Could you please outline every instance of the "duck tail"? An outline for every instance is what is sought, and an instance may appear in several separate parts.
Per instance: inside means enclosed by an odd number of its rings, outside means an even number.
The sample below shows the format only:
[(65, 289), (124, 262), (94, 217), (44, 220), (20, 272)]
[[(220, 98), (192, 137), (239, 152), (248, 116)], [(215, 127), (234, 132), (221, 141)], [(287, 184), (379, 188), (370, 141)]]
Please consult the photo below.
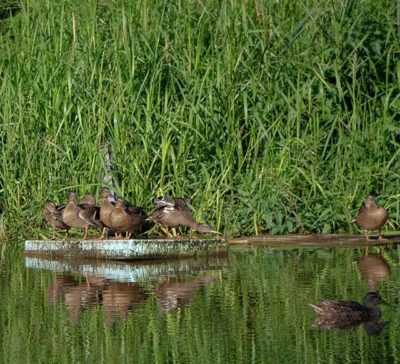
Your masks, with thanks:
[(215, 229), (204, 223), (199, 223), (195, 226), (195, 230), (200, 233), (215, 233), (219, 234), (219, 232), (215, 230)]
[(313, 308), (316, 313), (319, 314), (323, 312), (323, 311), (319, 305), (313, 304), (308, 304), (309, 306)]

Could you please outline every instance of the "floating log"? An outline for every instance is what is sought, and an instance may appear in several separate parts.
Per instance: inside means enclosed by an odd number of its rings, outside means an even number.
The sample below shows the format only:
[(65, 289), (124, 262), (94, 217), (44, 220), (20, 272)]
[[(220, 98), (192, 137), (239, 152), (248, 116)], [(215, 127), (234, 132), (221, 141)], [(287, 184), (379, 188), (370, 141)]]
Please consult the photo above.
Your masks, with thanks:
[(103, 259), (126, 260), (149, 259), (158, 259), (188, 257), (223, 254), (227, 254), (229, 243), (224, 239), (213, 239), (186, 238), (182, 239), (133, 239), (127, 240), (123, 239), (93, 240), (45, 240), (26, 240), (24, 253), (27, 255), (33, 255), (57, 257), (73, 257), (85, 259)]
[(305, 235), (295, 234), (289, 235), (267, 235), (263, 236), (241, 237), (229, 239), (229, 243), (232, 245), (255, 245), (277, 247), (316, 247), (320, 248), (329, 247), (356, 247), (379, 246), (396, 243), (400, 243), (400, 235), (385, 235), (383, 239), (378, 239), (377, 235), (371, 236), (370, 234), (370, 240), (365, 240), (365, 235), (345, 234), (311, 234)]

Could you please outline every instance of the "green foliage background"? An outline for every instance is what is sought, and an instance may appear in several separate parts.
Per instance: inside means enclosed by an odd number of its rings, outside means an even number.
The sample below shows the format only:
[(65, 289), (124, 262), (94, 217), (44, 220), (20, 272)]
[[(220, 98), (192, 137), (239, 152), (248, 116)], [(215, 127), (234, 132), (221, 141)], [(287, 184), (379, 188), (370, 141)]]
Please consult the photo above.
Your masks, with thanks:
[(328, 232), (352, 230), (351, 220), (366, 194), (371, 192), (380, 195), (379, 202), (390, 209), (390, 229), (398, 228), (399, 208), (399, 90), (400, 74), (398, 24), (395, 1), (307, 0), (212, 0), (90, 1), (33, 0), (2, 2), (0, 27), (0, 203), (4, 211), (0, 219), (0, 230), (5, 236), (42, 225), (40, 210), (46, 197), (65, 202), (69, 189), (99, 194), (106, 168), (105, 149), (112, 152), (113, 173), (117, 192), (150, 210), (153, 197), (161, 193), (190, 197), (198, 217), (230, 235), (305, 231)]

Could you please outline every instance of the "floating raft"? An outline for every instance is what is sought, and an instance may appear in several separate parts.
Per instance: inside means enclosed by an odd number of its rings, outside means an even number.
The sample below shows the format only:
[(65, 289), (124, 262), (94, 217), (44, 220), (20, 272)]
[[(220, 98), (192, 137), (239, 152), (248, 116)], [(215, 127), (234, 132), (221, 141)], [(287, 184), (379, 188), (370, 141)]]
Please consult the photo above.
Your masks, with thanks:
[(135, 239), (127, 240), (123, 239), (117, 240), (113, 239), (105, 240), (44, 240), (26, 240), (24, 254), (32, 256), (69, 257), (88, 259), (111, 259), (118, 260), (159, 259), (189, 257), (218, 255), (227, 253), (229, 244), (226, 239), (206, 239), (190, 238), (186, 239)]

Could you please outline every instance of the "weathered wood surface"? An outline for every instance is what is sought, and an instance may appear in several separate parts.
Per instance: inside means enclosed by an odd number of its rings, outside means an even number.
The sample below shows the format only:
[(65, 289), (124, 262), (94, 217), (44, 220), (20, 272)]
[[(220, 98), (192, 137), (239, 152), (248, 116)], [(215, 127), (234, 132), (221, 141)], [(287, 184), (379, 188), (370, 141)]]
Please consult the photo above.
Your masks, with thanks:
[(56, 257), (76, 257), (84, 259), (106, 259), (125, 260), (148, 259), (159, 259), (183, 257), (189, 257), (205, 255), (214, 255), (223, 254), (227, 252), (229, 244), (226, 239), (204, 239), (190, 238), (188, 239), (133, 239), (129, 240), (121, 239), (117, 240), (113, 239), (103, 240), (57, 240), (53, 241), (47, 240), (29, 240), (25, 241), (25, 254)]
[(378, 246), (396, 243), (400, 243), (400, 235), (385, 235), (383, 239), (377, 239), (376, 235), (370, 237), (371, 240), (366, 240), (365, 235), (335, 234), (312, 234), (308, 235), (288, 235), (276, 236), (274, 235), (234, 238), (228, 240), (231, 245), (258, 245), (290, 247), (306, 246), (319, 247), (338, 247), (342, 246), (355, 247)]
[(165, 260), (144, 260), (128, 261), (106, 260), (83, 260), (71, 258), (63, 259), (49, 258), (34, 256), (25, 256), (25, 266), (28, 268), (49, 270), (62, 273), (69, 273), (82, 275), (90, 277), (100, 277), (108, 280), (122, 282), (139, 282), (148, 281), (153, 279), (157, 280), (161, 277), (166, 276), (171, 277), (186, 273), (199, 273), (221, 269), (228, 266), (228, 260), (227, 256), (205, 256), (193, 258)]

